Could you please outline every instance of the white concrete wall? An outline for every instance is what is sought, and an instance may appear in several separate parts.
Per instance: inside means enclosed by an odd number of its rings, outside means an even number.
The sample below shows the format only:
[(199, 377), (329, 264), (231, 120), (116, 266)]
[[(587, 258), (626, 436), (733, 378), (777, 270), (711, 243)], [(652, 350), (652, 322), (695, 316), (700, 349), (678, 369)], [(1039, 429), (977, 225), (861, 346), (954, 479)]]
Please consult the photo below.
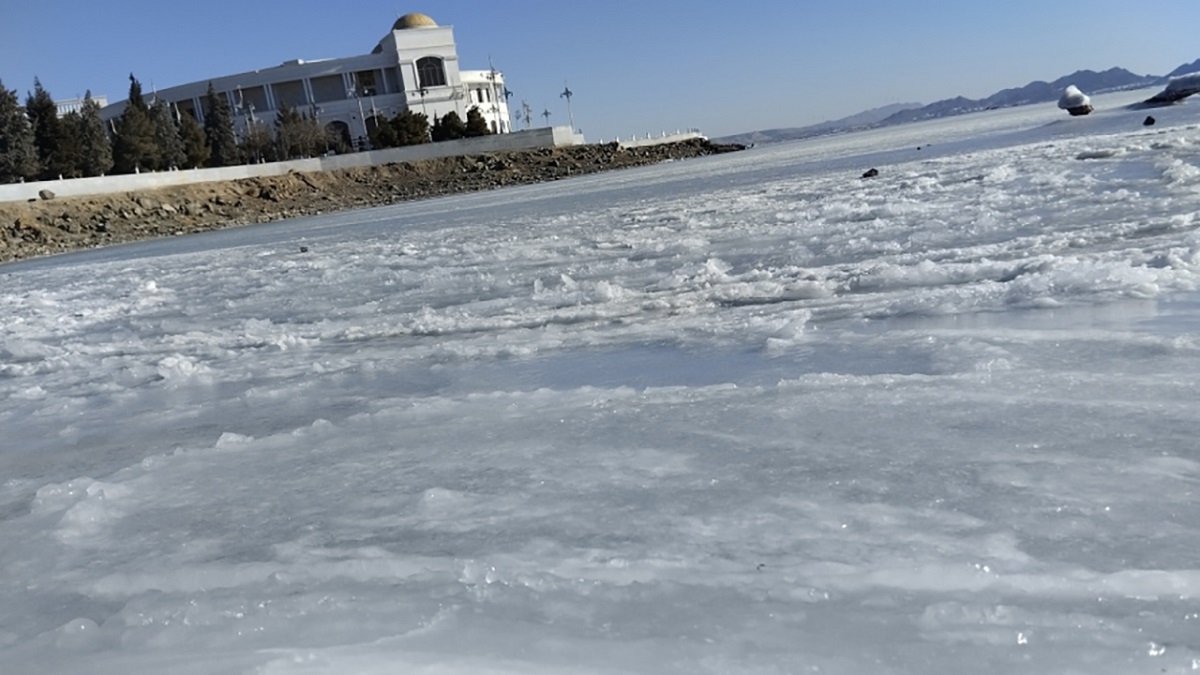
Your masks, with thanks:
[(698, 131), (687, 131), (685, 132), (676, 132), (672, 134), (663, 131), (659, 136), (648, 135), (640, 138), (636, 136), (626, 139), (617, 139), (619, 146), (624, 148), (648, 146), (679, 142), (695, 139), (702, 139), (706, 138), (703, 134)]
[(0, 202), (23, 201), (38, 198), (39, 190), (48, 189), (58, 197), (92, 195), (149, 190), (173, 186), (233, 180), (264, 176), (282, 175), (291, 171), (308, 172), (378, 165), (431, 158), (512, 150), (576, 145), (585, 143), (584, 137), (565, 126), (560, 126), (466, 139), (302, 160), (238, 166), (46, 181), (0, 185)]

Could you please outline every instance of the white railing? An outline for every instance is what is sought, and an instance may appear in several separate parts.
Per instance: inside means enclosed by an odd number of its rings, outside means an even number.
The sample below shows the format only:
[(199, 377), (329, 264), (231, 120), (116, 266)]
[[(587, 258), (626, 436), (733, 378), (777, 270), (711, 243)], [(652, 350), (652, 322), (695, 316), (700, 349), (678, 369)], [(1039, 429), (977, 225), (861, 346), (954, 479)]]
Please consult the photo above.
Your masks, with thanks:
[(686, 130), (677, 130), (673, 133), (665, 131), (654, 134), (648, 133), (640, 137), (636, 134), (628, 138), (619, 137), (615, 139), (619, 146), (624, 148), (648, 146), (661, 144), (672, 143), (695, 139), (706, 139), (698, 128), (690, 128)]

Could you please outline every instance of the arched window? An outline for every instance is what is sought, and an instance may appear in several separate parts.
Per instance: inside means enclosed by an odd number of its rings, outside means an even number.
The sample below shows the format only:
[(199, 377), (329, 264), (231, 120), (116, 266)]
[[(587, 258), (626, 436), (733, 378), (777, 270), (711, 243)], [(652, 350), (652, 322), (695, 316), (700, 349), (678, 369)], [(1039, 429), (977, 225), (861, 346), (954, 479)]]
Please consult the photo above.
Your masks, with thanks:
[(442, 86), (446, 86), (446, 77), (443, 60), (439, 58), (430, 56), (419, 59), (416, 63), (420, 88), (428, 88)]

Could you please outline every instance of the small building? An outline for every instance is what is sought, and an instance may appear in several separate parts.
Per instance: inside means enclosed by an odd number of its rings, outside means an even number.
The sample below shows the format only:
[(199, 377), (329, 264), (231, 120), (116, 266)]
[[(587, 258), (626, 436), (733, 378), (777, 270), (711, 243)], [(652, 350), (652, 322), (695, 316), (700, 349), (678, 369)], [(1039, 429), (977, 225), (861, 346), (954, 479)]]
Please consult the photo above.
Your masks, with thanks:
[[(509, 133), (511, 128), (503, 73), (496, 70), (460, 70), (452, 26), (439, 26), (430, 16), (420, 13), (403, 14), (369, 54), (322, 60), (293, 59), (276, 66), (248, 72), (220, 76), (155, 91), (151, 96), (165, 100), (177, 110), (203, 123), (205, 100), (210, 81), (217, 93), (226, 97), (234, 117), (235, 131), (240, 134), (252, 123), (273, 124), (280, 105), (301, 110), (344, 139), (349, 146), (365, 149), (371, 129), (407, 109), (426, 114), (430, 122), (454, 110), (464, 121), (468, 110), (476, 106), (494, 133)], [(100, 115), (107, 121), (123, 113), (127, 100), (103, 108)]]

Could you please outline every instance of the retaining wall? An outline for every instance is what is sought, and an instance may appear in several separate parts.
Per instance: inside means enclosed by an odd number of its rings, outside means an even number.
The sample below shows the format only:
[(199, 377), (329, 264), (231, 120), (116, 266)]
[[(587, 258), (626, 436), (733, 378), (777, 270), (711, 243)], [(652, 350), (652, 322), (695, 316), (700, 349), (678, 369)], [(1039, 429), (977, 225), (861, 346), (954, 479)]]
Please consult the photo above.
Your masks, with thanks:
[(584, 138), (565, 125), (473, 138), (325, 157), (260, 164), (70, 179), (0, 185), (0, 202), (23, 201), (37, 198), (40, 190), (49, 190), (59, 197), (78, 196), (151, 190), (171, 186), (226, 181), (265, 176), (282, 175), (291, 172), (313, 172), (356, 167), (363, 167), (441, 157), (584, 144)]

